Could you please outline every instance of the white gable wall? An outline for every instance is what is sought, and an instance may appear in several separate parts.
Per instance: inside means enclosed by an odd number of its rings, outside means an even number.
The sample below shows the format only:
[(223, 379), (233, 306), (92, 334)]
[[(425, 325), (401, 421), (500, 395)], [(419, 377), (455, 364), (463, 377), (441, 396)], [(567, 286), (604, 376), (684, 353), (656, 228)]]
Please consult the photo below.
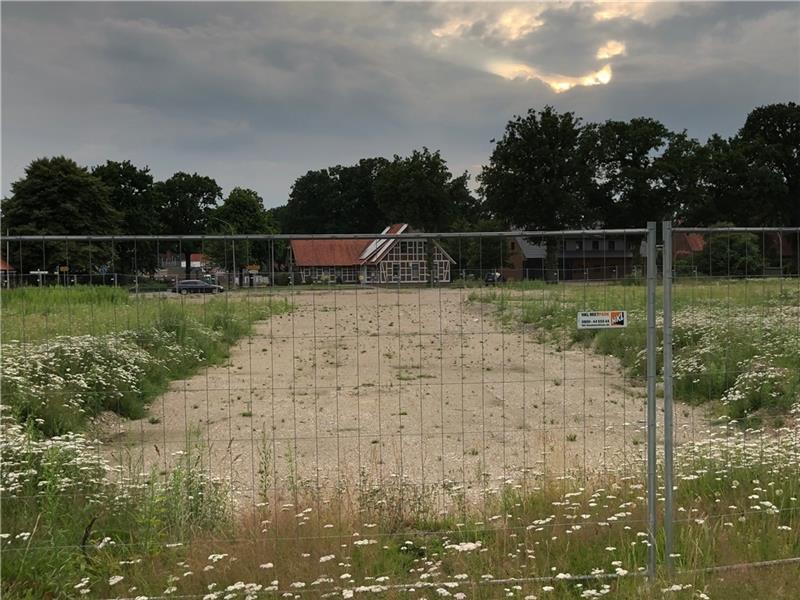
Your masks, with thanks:
[[(428, 268), (428, 259), (425, 240), (413, 239), (415, 240), (398, 240), (394, 246), (378, 264), (381, 283), (425, 283), (430, 281), (430, 276)], [(434, 245), (432, 268), (433, 266), (434, 281), (443, 282), (450, 282), (450, 261), (438, 245)]]

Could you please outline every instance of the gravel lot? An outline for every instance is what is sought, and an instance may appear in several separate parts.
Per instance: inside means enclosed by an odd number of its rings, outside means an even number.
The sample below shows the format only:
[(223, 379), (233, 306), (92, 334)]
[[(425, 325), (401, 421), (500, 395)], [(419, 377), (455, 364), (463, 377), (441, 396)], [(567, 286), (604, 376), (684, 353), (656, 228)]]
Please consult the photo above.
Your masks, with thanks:
[[(145, 469), (169, 470), (180, 452), (199, 443), (199, 456), (217, 476), (228, 478), (245, 498), (257, 498), (265, 487), (284, 497), (289, 489), (331, 489), (338, 484), (352, 489), (359, 480), (385, 484), (402, 480), (426, 486), (478, 490), (504, 480), (534, 482), (571, 473), (620, 469), (643, 478), (644, 430), (644, 387), (625, 376), (617, 360), (580, 348), (563, 349), (553, 342), (544, 343), (536, 330), (504, 327), (493, 317), (493, 308), (467, 301), (468, 289), (376, 289), (299, 291), (290, 295), (295, 311), (257, 324), (252, 335), (240, 341), (232, 350), (229, 362), (172, 384), (170, 391), (152, 403), (149, 417), (138, 421), (116, 421), (106, 426), (106, 442), (115, 459)], [(678, 439), (693, 435), (688, 428), (681, 429)], [(251, 296), (247, 301), (262, 302), (267, 296)]]

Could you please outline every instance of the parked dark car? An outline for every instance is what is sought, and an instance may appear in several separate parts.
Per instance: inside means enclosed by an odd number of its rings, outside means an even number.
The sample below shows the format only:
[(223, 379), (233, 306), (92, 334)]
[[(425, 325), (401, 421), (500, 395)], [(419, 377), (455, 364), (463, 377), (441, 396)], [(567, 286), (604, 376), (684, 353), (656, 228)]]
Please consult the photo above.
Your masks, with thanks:
[(177, 282), (170, 291), (182, 294), (197, 293), (210, 293), (215, 294), (223, 292), (225, 290), (222, 286), (199, 280), (185, 280)]
[(486, 285), (492, 285), (504, 282), (504, 277), (498, 272), (490, 272), (486, 274), (484, 281)]

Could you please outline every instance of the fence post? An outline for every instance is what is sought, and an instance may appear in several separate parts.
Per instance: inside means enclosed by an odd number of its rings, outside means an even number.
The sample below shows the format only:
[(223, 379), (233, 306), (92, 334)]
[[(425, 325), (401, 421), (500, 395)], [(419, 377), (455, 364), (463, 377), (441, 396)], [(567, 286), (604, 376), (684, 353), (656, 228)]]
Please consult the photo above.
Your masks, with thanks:
[(672, 555), (674, 551), (673, 514), (674, 472), (673, 394), (672, 363), (672, 282), (673, 277), (672, 268), (672, 221), (662, 221), (663, 247), (663, 375), (664, 385), (664, 520), (665, 542), (664, 550), (667, 570), (671, 575), (674, 565)]
[(646, 349), (647, 401), (647, 493), (648, 535), (647, 576), (650, 581), (654, 581), (656, 566), (656, 512), (657, 508), (656, 489), (656, 413), (656, 312), (655, 308), (657, 267), (657, 225), (655, 221), (647, 223), (647, 284), (646, 289), (647, 323)]

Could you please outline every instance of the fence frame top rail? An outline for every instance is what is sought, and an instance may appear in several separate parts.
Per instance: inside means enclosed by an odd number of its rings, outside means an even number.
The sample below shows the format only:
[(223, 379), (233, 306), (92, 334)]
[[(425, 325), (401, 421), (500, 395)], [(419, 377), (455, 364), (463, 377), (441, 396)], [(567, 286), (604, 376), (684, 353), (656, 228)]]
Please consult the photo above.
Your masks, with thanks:
[(775, 232), (797, 233), (800, 232), (800, 227), (785, 227), (781, 226), (767, 227), (673, 227), (670, 229), (674, 233), (752, 233)]
[(520, 237), (543, 238), (555, 238), (585, 236), (632, 235), (643, 235), (647, 233), (647, 228), (631, 228), (627, 229), (588, 229), (547, 231), (529, 230), (486, 232), (410, 232), (389, 234), (385, 233), (327, 233), (305, 234), (183, 234), (137, 235), (1, 235), (0, 239), (11, 241), (83, 241), (87, 242), (108, 241), (189, 241), (240, 240), (265, 241), (320, 239), (442, 239), (475, 238), (515, 238)]

